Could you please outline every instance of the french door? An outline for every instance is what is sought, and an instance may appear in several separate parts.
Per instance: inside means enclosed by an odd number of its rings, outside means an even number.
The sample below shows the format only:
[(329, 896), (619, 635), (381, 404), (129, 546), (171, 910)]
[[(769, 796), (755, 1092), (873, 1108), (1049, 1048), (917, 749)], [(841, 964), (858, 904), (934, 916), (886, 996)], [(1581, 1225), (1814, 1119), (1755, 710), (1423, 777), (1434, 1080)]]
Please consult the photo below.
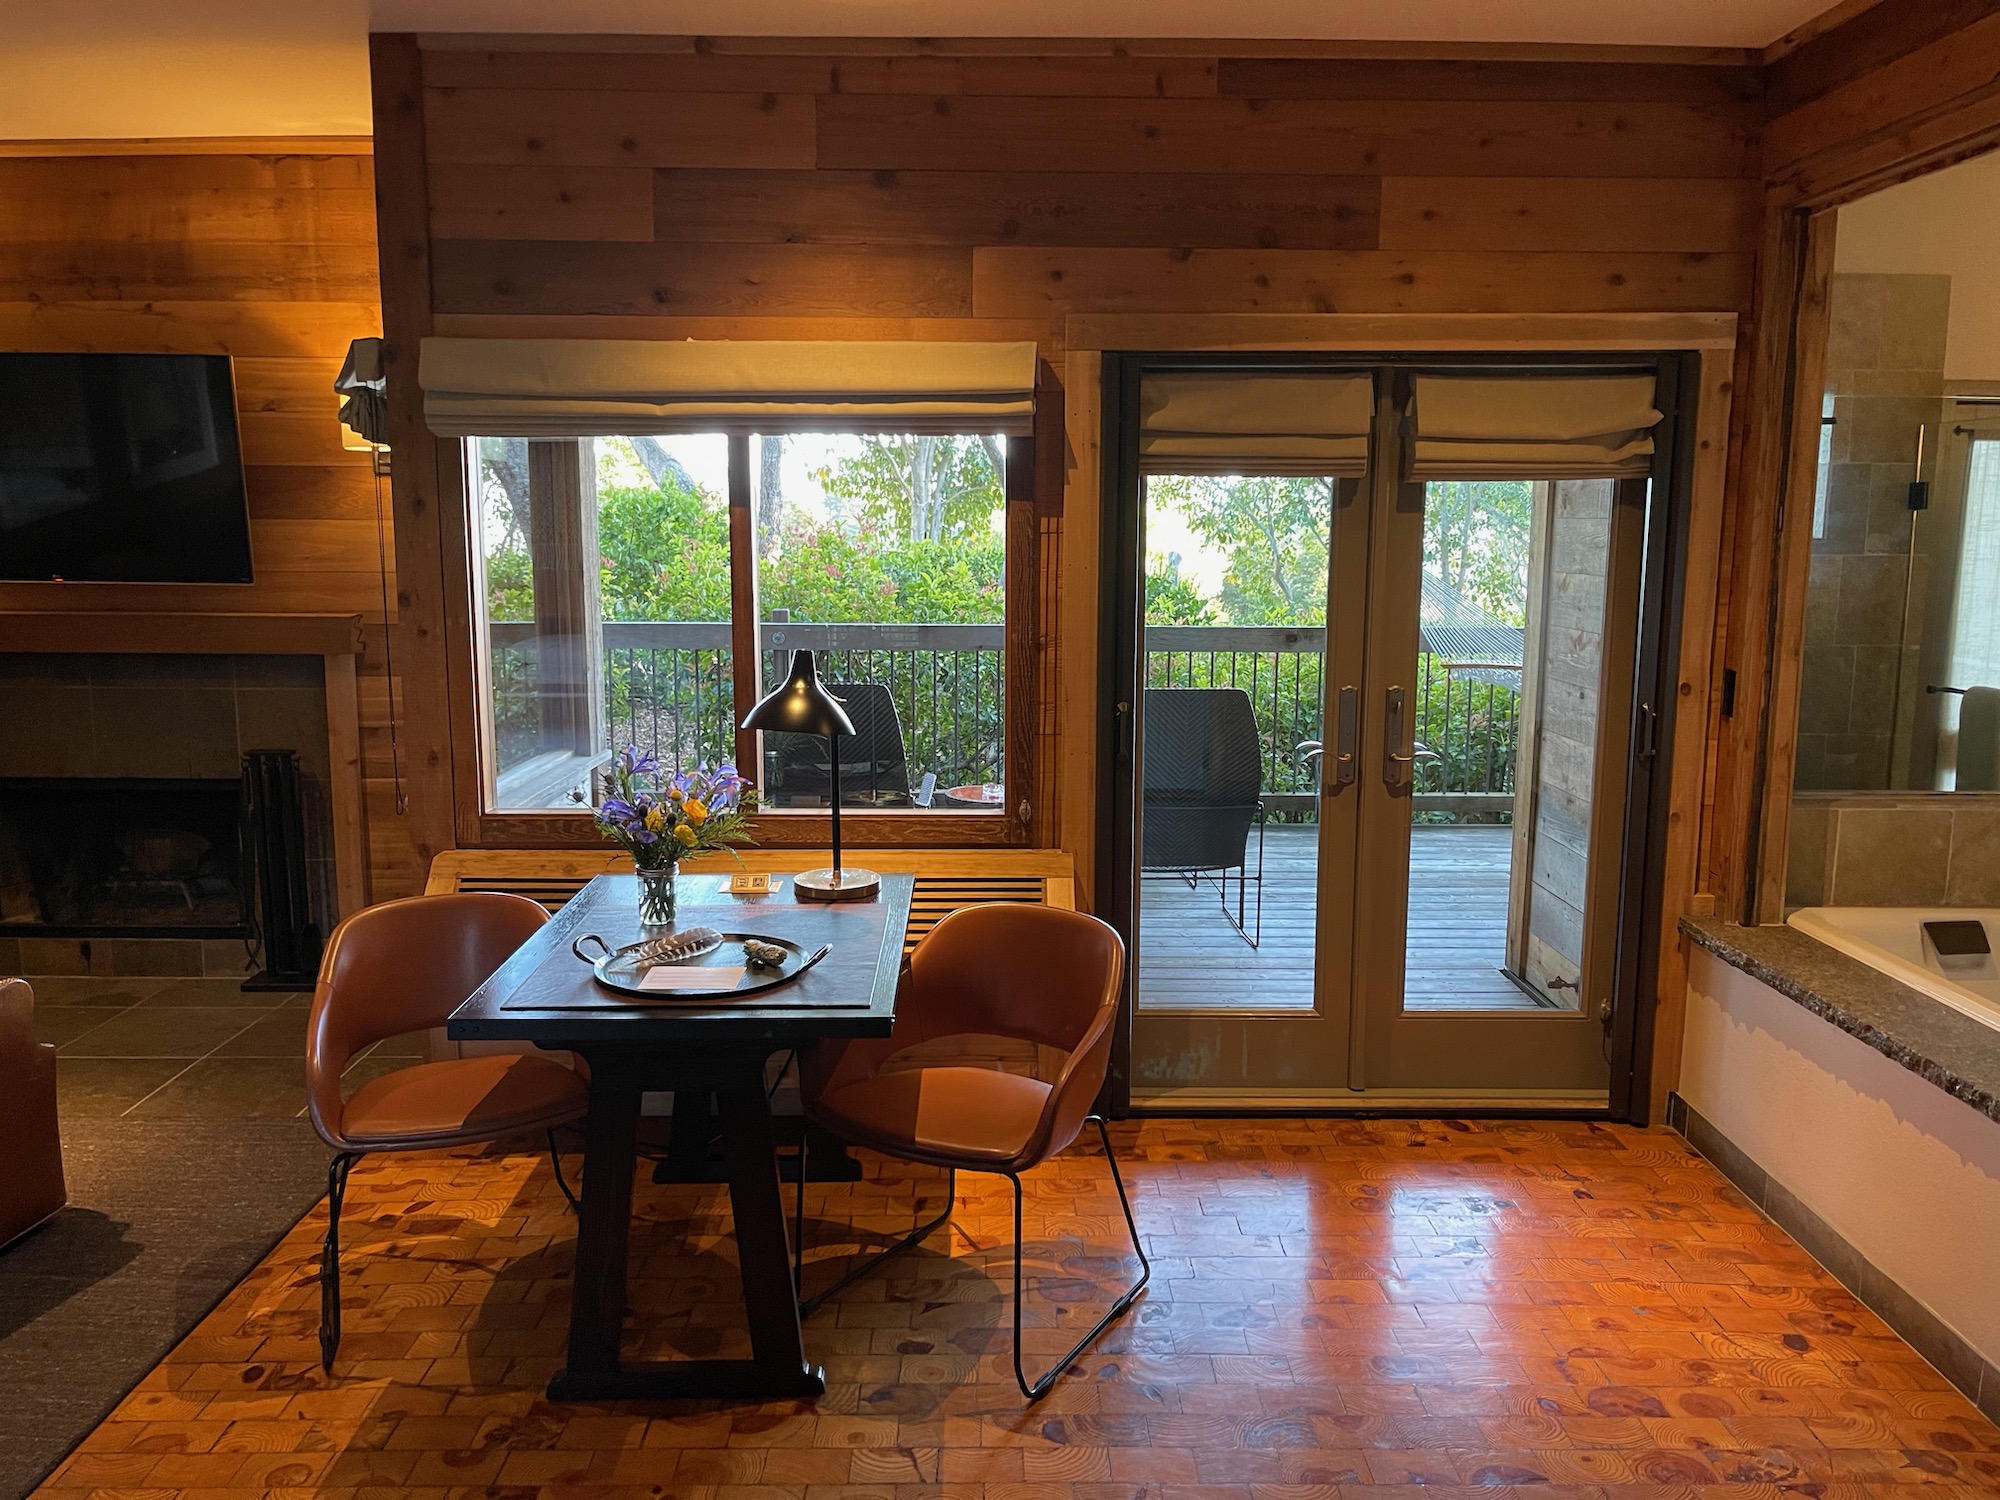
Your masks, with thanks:
[[(1138, 1107), (1303, 1103), (1605, 1106), (1621, 1051), (1628, 1066), (1658, 697), (1651, 687), (1665, 559), (1662, 495), (1660, 446), (1673, 430), (1657, 371), (1585, 369), (1585, 378), (1627, 377), (1630, 433), (1578, 453), (1528, 441), (1578, 425), (1558, 411), (1533, 419), (1497, 462), (1424, 437), (1422, 417), (1488, 399), (1464, 385), (1421, 393), (1413, 367), (1206, 367), (1193, 379), (1134, 360), (1113, 376), (1125, 450), (1106, 552), (1129, 580), (1110, 627), (1108, 817), (1100, 903), (1126, 933), (1133, 955), (1126, 1088)], [(1506, 403), (1535, 392), (1505, 387), (1495, 421), (1507, 425)], [(1551, 406), (1578, 398), (1548, 386)]]

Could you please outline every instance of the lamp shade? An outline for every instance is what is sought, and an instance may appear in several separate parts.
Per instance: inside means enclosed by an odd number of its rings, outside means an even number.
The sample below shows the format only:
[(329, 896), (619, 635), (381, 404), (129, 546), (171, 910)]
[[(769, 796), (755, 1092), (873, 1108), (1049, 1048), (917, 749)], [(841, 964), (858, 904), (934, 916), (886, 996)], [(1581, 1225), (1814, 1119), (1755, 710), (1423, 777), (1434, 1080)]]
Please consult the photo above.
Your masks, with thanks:
[(819, 678), (811, 649), (793, 650), (788, 678), (750, 710), (741, 723), (742, 729), (820, 735), (855, 735), (855, 727), (838, 699), (829, 693)]

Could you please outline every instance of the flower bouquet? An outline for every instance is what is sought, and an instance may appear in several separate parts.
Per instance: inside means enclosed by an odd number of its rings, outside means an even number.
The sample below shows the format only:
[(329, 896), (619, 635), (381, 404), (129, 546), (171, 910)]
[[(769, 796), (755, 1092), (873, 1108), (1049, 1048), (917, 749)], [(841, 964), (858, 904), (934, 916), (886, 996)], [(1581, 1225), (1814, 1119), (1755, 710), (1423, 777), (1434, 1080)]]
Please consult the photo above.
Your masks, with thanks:
[[(705, 765), (660, 782), (657, 758), (629, 746), (618, 753), (611, 772), (614, 789), (595, 814), (599, 833), (631, 854), (639, 877), (641, 922), (649, 926), (672, 924), (676, 915), (676, 865), (685, 856), (751, 842), (747, 829), (749, 813), (755, 807), (755, 791), (727, 761), (712, 770)], [(655, 782), (652, 788), (641, 785), (646, 778)]]

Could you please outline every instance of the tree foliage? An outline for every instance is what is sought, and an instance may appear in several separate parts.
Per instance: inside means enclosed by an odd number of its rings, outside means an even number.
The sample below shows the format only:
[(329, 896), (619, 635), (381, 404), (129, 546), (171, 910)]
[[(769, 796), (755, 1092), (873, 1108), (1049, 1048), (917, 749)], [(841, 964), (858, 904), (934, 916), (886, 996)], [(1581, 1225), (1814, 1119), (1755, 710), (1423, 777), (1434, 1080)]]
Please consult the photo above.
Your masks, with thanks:
[[(979, 438), (870, 436), (860, 439), (858, 452), (813, 474), (828, 502), (823, 513), (796, 503), (780, 506), (760, 538), (760, 593), (767, 607), (788, 609), (795, 620), (905, 623), (1000, 623), (1003, 617), (1004, 534), (996, 523), (1004, 504), (996, 450)], [(626, 621), (721, 621), (730, 615), (730, 571), (726, 498), (701, 488), (677, 462), (646, 462), (653, 484), (636, 483), (611, 439), (601, 444), (598, 513), (603, 618)], [(492, 439), (481, 450), (482, 493), (488, 532), (486, 563), (488, 609), (495, 620), (529, 620), (533, 615), (528, 498), (510, 462), (510, 445)], [(775, 463), (765, 463), (766, 484), (775, 488)]]

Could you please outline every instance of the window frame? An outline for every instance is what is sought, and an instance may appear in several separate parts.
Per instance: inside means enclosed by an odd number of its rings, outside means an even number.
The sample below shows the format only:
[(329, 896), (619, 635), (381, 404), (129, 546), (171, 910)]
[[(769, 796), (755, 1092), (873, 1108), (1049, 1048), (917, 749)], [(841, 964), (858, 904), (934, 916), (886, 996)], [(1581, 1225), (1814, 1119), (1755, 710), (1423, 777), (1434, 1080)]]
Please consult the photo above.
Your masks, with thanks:
[[(1004, 444), (1002, 486), (1005, 513), (1003, 763), (1008, 804), (998, 813), (964, 808), (897, 812), (842, 806), (842, 845), (852, 848), (1025, 846), (1032, 842), (1035, 806), (1033, 727), (1039, 663), (1039, 526), (1035, 502), (1036, 438), (967, 425), (965, 433), (999, 436)], [(435, 444), (443, 539), (455, 562), (446, 591), (450, 747), (417, 747), (416, 755), (451, 759), (455, 832), (459, 846), (477, 848), (591, 848), (603, 842), (587, 810), (499, 810), (488, 806), (489, 753), (494, 743), (484, 588), (470, 456), (475, 439), (445, 438)], [(765, 623), (757, 606), (753, 492), (748, 429), (724, 428), (729, 447), (728, 513), (731, 568), (731, 669), (738, 716), (758, 698)], [(757, 813), (749, 829), (758, 848), (813, 849), (830, 845), (832, 820), (826, 812), (788, 809)], [(736, 730), (737, 764), (762, 767), (758, 733)], [(759, 423), (757, 432), (827, 431), (827, 422)], [(421, 580), (398, 581), (404, 609), (413, 609)]]

